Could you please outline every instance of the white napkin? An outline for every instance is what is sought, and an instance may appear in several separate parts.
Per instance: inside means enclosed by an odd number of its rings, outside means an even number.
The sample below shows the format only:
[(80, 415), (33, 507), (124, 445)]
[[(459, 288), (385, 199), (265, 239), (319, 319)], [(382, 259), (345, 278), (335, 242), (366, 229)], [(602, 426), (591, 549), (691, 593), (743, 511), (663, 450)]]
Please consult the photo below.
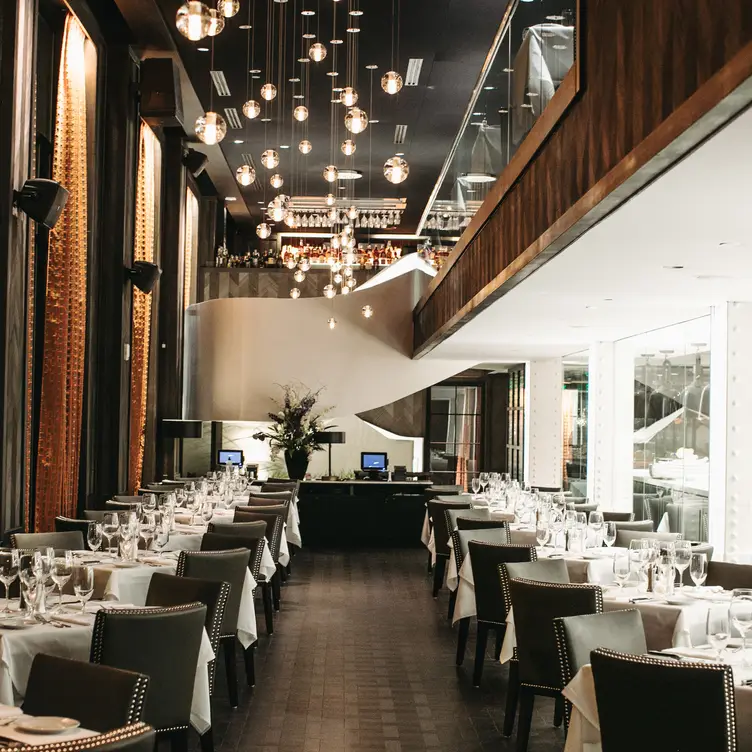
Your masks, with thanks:
[(717, 655), (710, 648), (706, 649), (683, 647), (673, 647), (661, 651), (667, 654), (680, 656), (682, 658), (697, 659), (712, 661), (717, 661)]
[(84, 615), (66, 615), (54, 616), (53, 621), (56, 621), (72, 625), (88, 627), (92, 624), (92, 616), (91, 613), (88, 617)]
[(1, 704), (0, 705), (0, 719), (5, 719), (19, 716), (23, 714), (21, 708), (19, 707)]

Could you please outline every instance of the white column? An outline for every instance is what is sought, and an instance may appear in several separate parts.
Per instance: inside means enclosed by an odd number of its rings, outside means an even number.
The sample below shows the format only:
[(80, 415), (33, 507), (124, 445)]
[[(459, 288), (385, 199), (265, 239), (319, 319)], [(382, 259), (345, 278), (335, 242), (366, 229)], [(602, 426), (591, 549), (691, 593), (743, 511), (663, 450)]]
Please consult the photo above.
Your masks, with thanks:
[(712, 308), (711, 315), (710, 467), (709, 518), (709, 538), (715, 549), (713, 558), (752, 563), (752, 502), (749, 497), (752, 490), (752, 395), (750, 391), (752, 368), (752, 303), (729, 302)]
[(562, 433), (562, 399), (563, 379), (561, 358), (532, 361), (526, 364), (525, 479), (531, 486), (561, 487), (563, 454), (562, 449), (563, 438)]
[(590, 346), (588, 381), (588, 451), (587, 464), (588, 498), (608, 510), (633, 511), (632, 492), (634, 387), (634, 365), (631, 351), (625, 342), (597, 342)]

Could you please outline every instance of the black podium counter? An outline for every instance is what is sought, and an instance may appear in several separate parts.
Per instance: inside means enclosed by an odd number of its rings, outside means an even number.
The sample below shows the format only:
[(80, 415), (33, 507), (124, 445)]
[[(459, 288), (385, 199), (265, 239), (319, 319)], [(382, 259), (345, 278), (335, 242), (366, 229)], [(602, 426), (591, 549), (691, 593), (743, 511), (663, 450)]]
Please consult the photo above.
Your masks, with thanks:
[(453, 487), (435, 487), (430, 481), (321, 481), (314, 480), (301, 482), (298, 505), (303, 543), (307, 547), (351, 548), (356, 547), (419, 547), (426, 501), (440, 493), (456, 493)]

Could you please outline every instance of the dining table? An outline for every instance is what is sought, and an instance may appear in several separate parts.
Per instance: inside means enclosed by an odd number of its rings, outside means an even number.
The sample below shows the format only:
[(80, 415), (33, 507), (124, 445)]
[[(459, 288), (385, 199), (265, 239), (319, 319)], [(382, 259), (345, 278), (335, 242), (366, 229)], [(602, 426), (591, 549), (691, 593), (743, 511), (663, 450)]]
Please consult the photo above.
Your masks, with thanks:
[(24, 730), (24, 724), (36, 719), (38, 717), (24, 713), (20, 707), (12, 705), (0, 704), (0, 744), (11, 743), (7, 745), (40, 746), (48, 744), (74, 741), (98, 736), (99, 732), (81, 727), (70, 728), (57, 733), (43, 733), (31, 732)]
[[(102, 601), (87, 604), (85, 613), (78, 610), (52, 616), (50, 621), (25, 624), (18, 612), (18, 600), (11, 600), (11, 608), (17, 613), (14, 620), (0, 620), (0, 704), (17, 706), (22, 703), (26, 690), (29, 675), (34, 657), (41, 653), (59, 657), (88, 662), (96, 612), (102, 609), (113, 610), (138, 607), (138, 604), (113, 603)], [(191, 724), (199, 734), (205, 733), (211, 726), (211, 715), (208, 667), (215, 657), (207, 632), (203, 630), (195, 676), (190, 718)]]

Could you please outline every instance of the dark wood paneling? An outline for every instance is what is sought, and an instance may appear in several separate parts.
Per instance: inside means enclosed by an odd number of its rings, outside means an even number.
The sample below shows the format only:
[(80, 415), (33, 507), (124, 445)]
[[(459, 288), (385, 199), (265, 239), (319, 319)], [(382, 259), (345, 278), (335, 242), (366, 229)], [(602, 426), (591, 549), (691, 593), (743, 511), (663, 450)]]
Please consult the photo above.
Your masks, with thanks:
[(582, 90), (544, 145), (492, 212), (485, 207), (488, 218), (469, 243), (465, 239), (446, 271), (436, 277), (415, 313), (415, 355), (424, 354), (520, 281), (676, 161), (752, 101), (752, 88), (723, 100), (752, 75), (752, 3), (747, 0), (728, 0), (720, 6), (716, 0), (583, 0), (580, 36)]
[(507, 464), (508, 408), (509, 394), (509, 376), (505, 373), (492, 373), (486, 377), (486, 400), (484, 414), (486, 439), (483, 449), (483, 469), (492, 472), (507, 472)]

